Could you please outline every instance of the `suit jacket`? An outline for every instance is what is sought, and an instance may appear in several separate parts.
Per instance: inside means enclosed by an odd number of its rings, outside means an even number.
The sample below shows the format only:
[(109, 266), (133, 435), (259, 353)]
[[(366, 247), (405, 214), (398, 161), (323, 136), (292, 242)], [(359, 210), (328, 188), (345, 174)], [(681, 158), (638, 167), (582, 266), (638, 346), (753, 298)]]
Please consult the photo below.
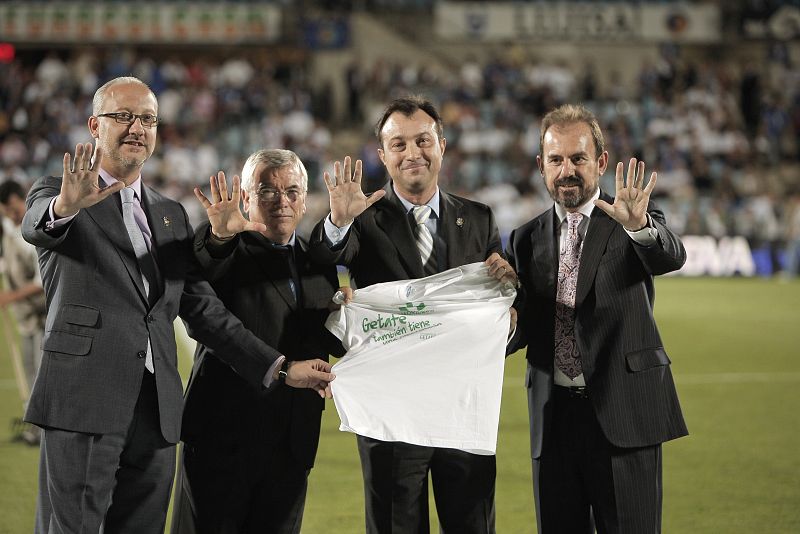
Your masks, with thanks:
[(255, 387), (259, 387), (268, 369), (280, 354), (255, 337), (226, 309), (203, 278), (192, 250), (193, 232), (183, 206), (148, 187), (142, 187), (142, 206), (151, 229), (154, 256), (160, 273), (159, 294), (152, 305), (148, 302), (134, 251), (123, 222), (119, 197), (115, 194), (93, 206), (81, 210), (68, 224), (54, 232), (44, 232), (50, 202), (60, 191), (61, 177), (45, 177), (36, 182), (29, 193), (23, 225), (23, 238), (37, 246), (48, 308), (43, 344), (44, 354), (25, 418), (36, 425), (88, 433), (120, 432), (128, 428), (139, 393), (149, 337), (151, 343), (157, 388), (161, 431), (167, 442), (178, 442), (183, 403), (182, 384), (177, 368), (177, 356), (173, 322), (179, 314), (192, 337), (210, 346), (233, 346), (238, 350), (228, 352), (228, 362)]
[[(319, 263), (347, 265), (358, 287), (363, 287), (382, 282), (420, 278), (425, 276), (409, 216), (389, 182), (384, 188), (386, 196), (377, 202), (356, 218), (344, 241), (332, 249), (326, 242), (323, 220), (314, 227), (310, 241), (310, 252)], [(474, 262), (483, 261), (493, 252), (501, 252), (502, 246), (491, 209), (486, 205), (440, 191), (440, 210), (437, 234), (446, 244), (447, 251), (446, 258), (437, 258), (440, 271)]]
[[(338, 339), (325, 329), (324, 324), (329, 314), (328, 305), (338, 286), (338, 276), (334, 266), (322, 266), (311, 261), (307, 253), (307, 242), (296, 237), (294, 252), (300, 302), (296, 302), (289, 285), (292, 275), (285, 252), (276, 249), (260, 233), (246, 232), (211, 251), (206, 242), (210, 224), (206, 222), (198, 228), (195, 238), (195, 253), (208, 279), (226, 306), (257, 336), (291, 360), (328, 359), (328, 354), (343, 355), (343, 349)], [(237, 443), (268, 443), (288, 439), (294, 460), (309, 470), (313, 465), (319, 440), (320, 424), (324, 401), (315, 391), (279, 385), (263, 391), (252, 388), (225, 362), (230, 360), (233, 347), (215, 348), (198, 345), (191, 379), (186, 394), (186, 407), (183, 420), (182, 440), (191, 446), (202, 444), (214, 447), (236, 447)]]
[[(658, 231), (657, 243), (649, 248), (636, 244), (618, 223), (597, 208), (593, 210), (583, 246), (578, 276), (575, 307), (575, 333), (589, 395), (601, 428), (610, 442), (618, 447), (638, 447), (656, 444), (687, 434), (670, 369), (670, 361), (665, 350), (653, 316), (654, 276), (679, 269), (686, 260), (686, 252), (678, 236), (667, 227), (663, 213), (651, 201), (648, 211)], [(532, 457), (539, 458), (550, 424), (554, 358), (554, 319), (559, 250), (555, 210), (552, 208), (511, 233), (507, 249), (508, 259), (518, 274), (523, 286), (522, 297), (517, 303), (519, 314), (515, 349), (527, 345), (529, 401), (530, 405)], [(604, 194), (600, 198), (613, 203), (611, 198)]]

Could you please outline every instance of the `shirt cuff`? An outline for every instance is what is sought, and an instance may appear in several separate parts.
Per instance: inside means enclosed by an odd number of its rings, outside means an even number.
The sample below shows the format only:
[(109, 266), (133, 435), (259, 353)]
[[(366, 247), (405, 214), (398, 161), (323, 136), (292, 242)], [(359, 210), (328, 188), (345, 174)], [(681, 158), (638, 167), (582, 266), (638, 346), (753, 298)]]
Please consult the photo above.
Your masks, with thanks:
[(275, 370), (279, 368), (283, 363), (285, 359), (285, 356), (281, 355), (269, 368), (266, 374), (263, 379), (262, 383), (264, 388), (268, 388), (272, 386), (278, 380), (274, 378)]
[(49, 220), (45, 223), (44, 230), (49, 231), (57, 229), (64, 226), (70, 222), (78, 213), (72, 215), (68, 217), (61, 218), (57, 218), (54, 209), (54, 205), (56, 201), (59, 197), (57, 196), (50, 201), (48, 212)]
[(330, 246), (335, 246), (343, 241), (352, 225), (352, 222), (340, 228), (335, 225), (331, 220), (330, 213), (324, 220), (324, 225), (325, 235)]
[(626, 233), (638, 244), (644, 246), (648, 246), (652, 245), (657, 241), (658, 235), (658, 231), (655, 227), (649, 213), (646, 214), (647, 219), (647, 223), (644, 228), (636, 231), (630, 231), (623, 227)]

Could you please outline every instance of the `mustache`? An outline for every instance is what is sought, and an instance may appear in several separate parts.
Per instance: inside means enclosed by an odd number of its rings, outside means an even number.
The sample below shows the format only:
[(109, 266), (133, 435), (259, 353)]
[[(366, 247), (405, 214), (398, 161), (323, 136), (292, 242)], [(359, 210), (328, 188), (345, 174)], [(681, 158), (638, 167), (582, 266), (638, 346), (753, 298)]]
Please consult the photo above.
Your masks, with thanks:
[(554, 185), (558, 187), (559, 186), (565, 187), (568, 186), (582, 186), (584, 183), (580, 177), (574, 175), (567, 177), (561, 178), (554, 181)]

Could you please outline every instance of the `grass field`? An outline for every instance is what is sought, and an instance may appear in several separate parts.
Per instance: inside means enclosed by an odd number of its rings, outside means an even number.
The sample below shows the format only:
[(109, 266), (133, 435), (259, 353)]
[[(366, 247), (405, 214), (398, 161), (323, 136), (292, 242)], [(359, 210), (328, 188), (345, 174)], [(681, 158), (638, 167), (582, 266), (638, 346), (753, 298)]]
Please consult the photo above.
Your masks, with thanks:
[[(784, 283), (759, 279), (698, 279), (664, 278), (657, 282), (656, 313), (669, 355), (691, 436), (664, 445), (664, 533), (800, 533), (800, 364), (800, 282)], [(312, 472), (303, 531), (307, 533), (344, 534), (363, 532), (363, 490), (354, 436), (337, 431), (338, 419), (333, 404), (329, 403), (316, 467)], [(498, 448), (497, 531), (502, 534), (535, 533), (528, 445), (528, 426), (523, 384), (524, 358), (520, 353), (507, 360)], [(32, 531), (36, 488), (38, 451), (11, 441), (7, 424), (0, 428), (0, 533), (26, 533)], [(21, 409), (6, 349), (0, 347), (0, 422), (18, 416)]]

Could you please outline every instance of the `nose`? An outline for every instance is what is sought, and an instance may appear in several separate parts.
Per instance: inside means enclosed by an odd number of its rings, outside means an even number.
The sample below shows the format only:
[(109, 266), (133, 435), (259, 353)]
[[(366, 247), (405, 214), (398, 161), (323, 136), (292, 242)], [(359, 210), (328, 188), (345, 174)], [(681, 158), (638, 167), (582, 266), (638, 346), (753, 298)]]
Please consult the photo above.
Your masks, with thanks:
[(280, 191), (277, 198), (277, 202), (278, 206), (282, 207), (290, 205), (289, 201), (288, 196), (285, 191)]
[(133, 121), (129, 127), (129, 131), (141, 134), (143, 134), (145, 130), (140, 117), (134, 117)]
[(568, 177), (573, 175), (575, 170), (575, 166), (571, 159), (567, 158), (563, 162), (561, 176), (564, 177)]

